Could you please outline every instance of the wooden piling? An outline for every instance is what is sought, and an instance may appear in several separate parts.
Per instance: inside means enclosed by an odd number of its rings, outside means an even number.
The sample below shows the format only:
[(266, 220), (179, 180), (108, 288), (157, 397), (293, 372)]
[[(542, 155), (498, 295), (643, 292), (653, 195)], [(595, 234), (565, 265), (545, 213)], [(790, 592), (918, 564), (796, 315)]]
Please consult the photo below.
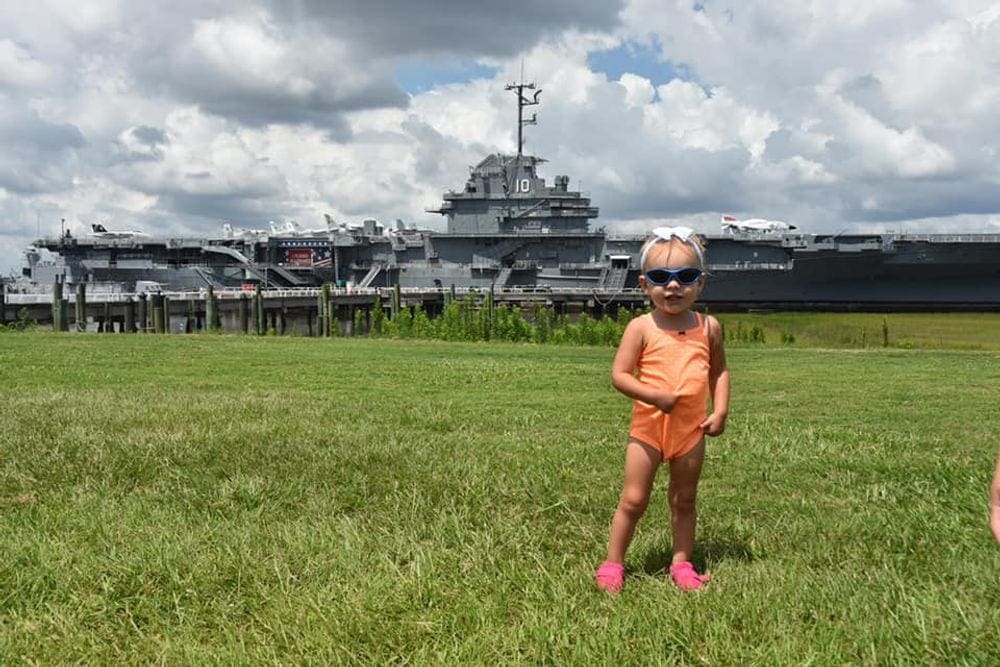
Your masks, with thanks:
[(213, 286), (209, 285), (207, 289), (205, 305), (205, 321), (204, 326), (205, 330), (212, 331), (216, 330), (218, 318), (217, 313), (217, 306)]
[(60, 301), (60, 318), (61, 326), (60, 330), (64, 332), (69, 332), (68, 305), (68, 301), (63, 294), (63, 297)]
[(401, 306), (401, 291), (400, 286), (397, 282), (393, 287), (391, 302), (391, 316), (394, 320), (399, 313)]
[(6, 295), (6, 289), (4, 285), (0, 285), (0, 326), (4, 326), (6, 323), (6, 303), (5, 299)]
[(188, 299), (187, 306), (187, 310), (184, 333), (193, 333), (196, 329), (196, 318), (195, 311), (196, 313), (194, 297)]
[(135, 322), (135, 303), (132, 298), (128, 298), (125, 302), (124, 313), (123, 331), (127, 333), (135, 333), (136, 329)]
[(153, 321), (152, 332), (159, 334), (165, 332), (164, 323), (164, 297), (160, 294), (156, 294), (152, 296), (152, 315)]
[[(316, 337), (324, 337), (324, 330), (323, 323), (325, 316), (325, 307), (327, 302), (321, 290), (317, 297), (317, 307), (316, 311), (317, 315)], [(312, 335), (312, 328), (310, 323), (310, 336)], [(310, 321), (311, 323), (311, 314), (310, 316)]]
[[(61, 331), (68, 330), (68, 323), (64, 322), (65, 309), (63, 303), (63, 283), (57, 278), (52, 287), (53, 292), (52, 303), (52, 313), (53, 331)], [(66, 324), (67, 328), (63, 329)]]
[(75, 318), (75, 332), (86, 332), (86, 284), (81, 282), (77, 284), (76, 289)]
[(148, 333), (148, 320), (149, 316), (148, 311), (148, 301), (147, 296), (144, 292), (138, 295), (137, 319), (138, 321), (138, 331), (141, 333)]
[(331, 287), (330, 283), (324, 283), (322, 287), (322, 329), (324, 337), (331, 337), (332, 333), (333, 305), (331, 299)]
[(250, 317), (252, 324), (252, 330), (254, 334), (259, 335), (260, 333), (259, 318), (259, 303), (255, 292), (250, 299), (250, 311), (251, 309)]
[(53, 331), (59, 331), (59, 308), (58, 304), (61, 297), (61, 286), (57, 278), (52, 285), (52, 292), (51, 313), (52, 325)]
[(249, 325), (249, 310), (248, 297), (246, 293), (242, 293), (239, 298), (238, 309), (238, 317), (240, 325), (240, 332), (244, 334), (248, 333)]
[(111, 302), (106, 298), (104, 305), (103, 332), (106, 333), (114, 333), (114, 327), (112, 317), (112, 311)]
[(260, 335), (262, 336), (267, 333), (267, 310), (264, 306), (264, 293), (259, 284), (257, 286), (257, 291), (254, 295), (257, 300), (257, 317), (259, 320)]
[(260, 285), (258, 284), (255, 289), (253, 300), (253, 311), (254, 329), (256, 335), (263, 335), (265, 332), (263, 305), (263, 299)]

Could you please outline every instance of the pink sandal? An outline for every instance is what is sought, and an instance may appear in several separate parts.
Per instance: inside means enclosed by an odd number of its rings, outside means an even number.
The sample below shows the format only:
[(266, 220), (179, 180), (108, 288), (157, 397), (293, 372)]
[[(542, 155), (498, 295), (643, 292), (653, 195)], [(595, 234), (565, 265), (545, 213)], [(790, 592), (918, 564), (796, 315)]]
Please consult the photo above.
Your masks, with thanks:
[(670, 565), (671, 578), (677, 586), (683, 590), (696, 590), (702, 588), (711, 578), (709, 574), (701, 575), (697, 574), (691, 562), (686, 561)]
[(613, 594), (619, 593), (623, 587), (623, 581), (624, 569), (623, 564), (606, 561), (599, 566), (595, 572), (595, 579), (599, 588)]

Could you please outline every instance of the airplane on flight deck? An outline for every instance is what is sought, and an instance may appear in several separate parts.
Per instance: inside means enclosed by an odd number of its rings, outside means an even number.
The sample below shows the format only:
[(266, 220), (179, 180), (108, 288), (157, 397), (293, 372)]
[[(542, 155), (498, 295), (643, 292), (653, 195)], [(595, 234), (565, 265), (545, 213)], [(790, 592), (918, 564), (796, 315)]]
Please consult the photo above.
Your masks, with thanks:
[(118, 230), (110, 231), (103, 226), (105, 225), (99, 224), (91, 224), (92, 231), (90, 235), (94, 237), (108, 239), (124, 239), (142, 237), (149, 237), (149, 234), (135, 230)]
[(797, 227), (784, 222), (757, 218), (742, 220), (730, 215), (724, 215), (720, 218), (723, 231), (734, 232), (781, 232), (795, 230)]
[(272, 236), (290, 237), (303, 237), (326, 236), (331, 230), (328, 228), (323, 228), (303, 229), (296, 221), (290, 220), (279, 227), (274, 221), (270, 221), (269, 224)]
[(267, 237), (269, 232), (261, 229), (251, 229), (238, 227), (234, 228), (230, 222), (224, 222), (223, 226), (223, 234), (225, 238), (240, 238), (247, 239)]

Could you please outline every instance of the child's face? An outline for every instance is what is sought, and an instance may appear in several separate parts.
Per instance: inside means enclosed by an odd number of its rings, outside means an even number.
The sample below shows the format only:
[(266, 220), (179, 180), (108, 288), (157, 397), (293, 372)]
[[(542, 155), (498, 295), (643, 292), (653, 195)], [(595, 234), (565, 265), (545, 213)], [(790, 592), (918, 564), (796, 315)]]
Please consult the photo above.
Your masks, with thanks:
[(697, 253), (690, 245), (673, 238), (669, 243), (658, 243), (649, 250), (643, 270), (643, 274), (639, 278), (639, 285), (652, 301), (655, 308), (671, 315), (678, 315), (690, 310), (705, 284), (704, 272), (694, 284), (684, 285), (675, 279), (664, 285), (656, 285), (648, 281), (644, 273), (652, 269), (662, 268), (674, 271), (690, 267), (702, 269)]

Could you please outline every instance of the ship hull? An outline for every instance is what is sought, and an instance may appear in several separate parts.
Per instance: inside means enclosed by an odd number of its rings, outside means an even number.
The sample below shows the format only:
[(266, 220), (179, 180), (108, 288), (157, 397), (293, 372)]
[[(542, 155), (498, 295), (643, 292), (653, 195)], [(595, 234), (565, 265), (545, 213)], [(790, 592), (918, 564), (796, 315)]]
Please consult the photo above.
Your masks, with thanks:
[[(34, 266), (32, 278), (42, 291), (56, 279), (105, 286), (108, 291), (134, 292), (139, 282), (154, 282), (169, 290), (199, 289), (211, 285), (218, 288), (258, 284), (268, 287), (307, 287), (327, 282), (368, 287), (511, 289), (582, 289), (604, 294), (638, 288), (640, 237), (607, 237), (602, 233), (526, 234), (451, 234), (410, 232), (405, 235), (283, 239), (275, 238), (246, 242), (211, 240), (176, 242), (73, 242), (50, 240), (46, 246), (61, 257), (57, 264)], [(903, 309), (1000, 308), (1000, 236), (923, 236), (723, 235), (706, 237), (709, 280), (700, 300), (711, 306), (744, 308)]]
[(802, 307), (812, 304), (849, 309), (859, 304), (893, 307), (946, 307), (950, 305), (997, 307), (1000, 303), (1000, 243), (986, 237), (980, 241), (951, 242), (898, 239), (882, 248), (857, 251), (840, 249), (793, 251), (789, 268), (782, 270), (719, 271), (712, 275), (702, 298), (707, 302), (760, 304), (767, 303), (791, 307)]

